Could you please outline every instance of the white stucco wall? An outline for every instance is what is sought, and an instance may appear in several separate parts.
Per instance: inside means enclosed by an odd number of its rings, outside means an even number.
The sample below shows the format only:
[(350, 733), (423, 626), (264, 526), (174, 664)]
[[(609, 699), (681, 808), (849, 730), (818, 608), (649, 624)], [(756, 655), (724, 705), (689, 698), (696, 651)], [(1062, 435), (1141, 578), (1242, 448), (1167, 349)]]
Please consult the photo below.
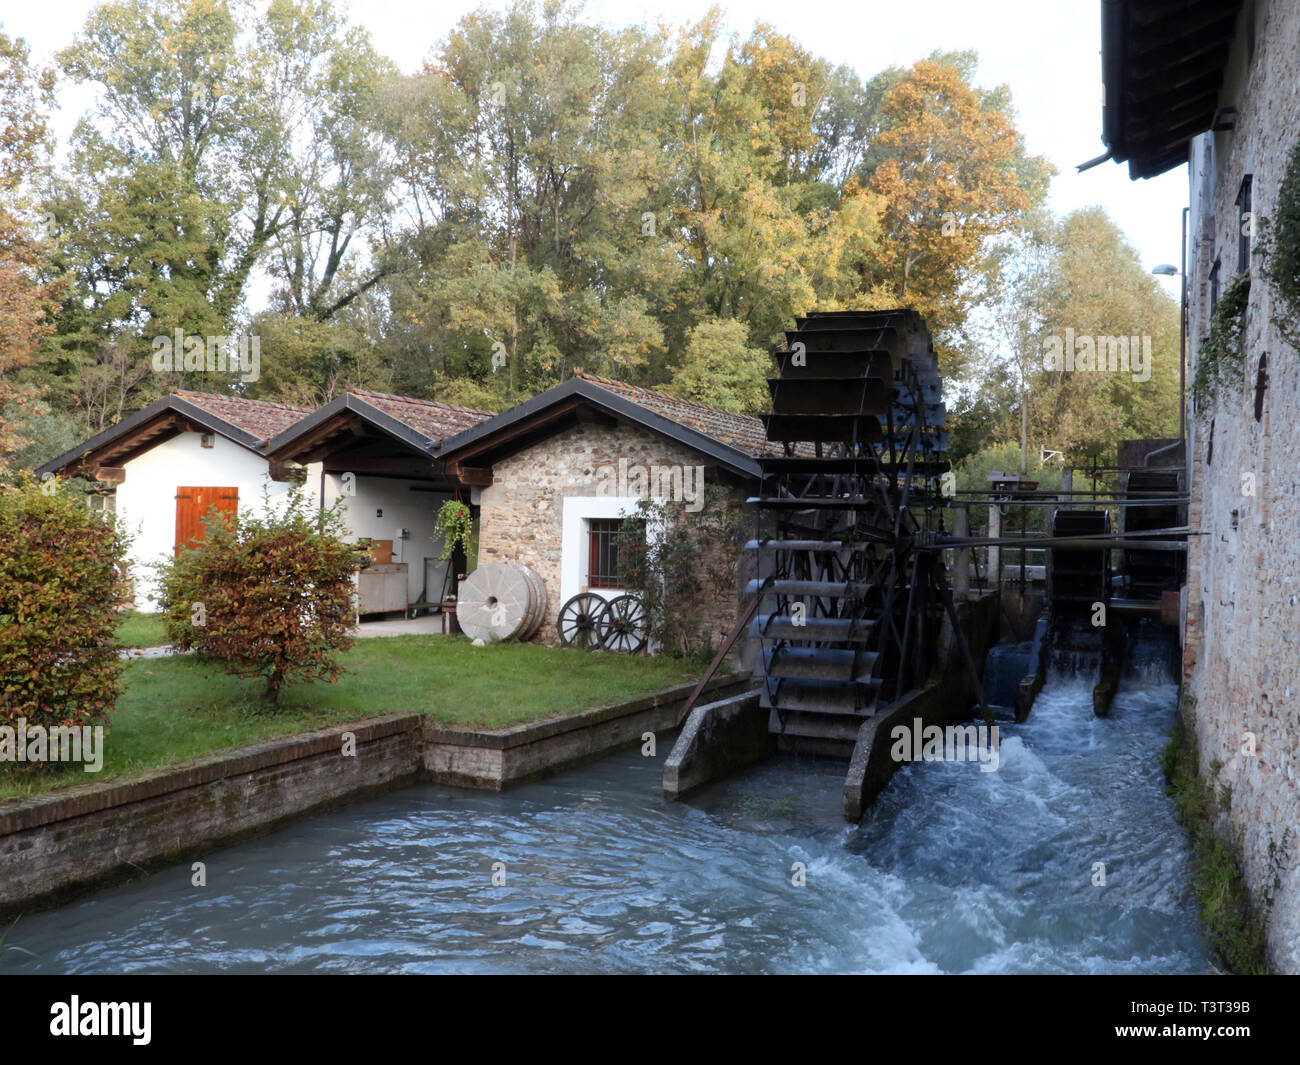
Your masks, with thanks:
[[(427, 557), (435, 559), (429, 566), (430, 596), (436, 599), (441, 591), (443, 574), (447, 564), (435, 561), (443, 550), (444, 542), (440, 532), (435, 536), (437, 511), (450, 494), (412, 489), (428, 487), (421, 482), (369, 476), (359, 473), (352, 482), (355, 494), (344, 494), (343, 475), (326, 473), (324, 477), (324, 496), (326, 506), (342, 499), (349, 540), (365, 538), (393, 540), (393, 561), (408, 563), (408, 603), (417, 602), (424, 584), (423, 559)], [(319, 472), (309, 478), (309, 485), (315, 488), (319, 483)], [(403, 540), (400, 536), (401, 529), (406, 529), (410, 535)]]
[[(623, 518), (636, 515), (639, 499), (632, 497), (570, 496), (562, 499), (562, 522), (560, 604), (587, 588), (590, 553), (589, 521), (593, 520)], [(627, 589), (606, 587), (593, 590), (607, 600), (625, 593)]]
[(176, 536), (176, 491), (181, 486), (238, 488), (240, 513), (284, 499), (292, 485), (271, 481), (266, 459), (216, 434), (211, 448), (202, 447), (200, 433), (187, 432), (168, 439), (126, 464), (126, 481), (116, 487), (115, 511), (132, 540), (129, 554), (131, 573), (135, 581), (135, 608), (145, 611), (156, 612), (156, 581), (151, 565), (172, 555)]

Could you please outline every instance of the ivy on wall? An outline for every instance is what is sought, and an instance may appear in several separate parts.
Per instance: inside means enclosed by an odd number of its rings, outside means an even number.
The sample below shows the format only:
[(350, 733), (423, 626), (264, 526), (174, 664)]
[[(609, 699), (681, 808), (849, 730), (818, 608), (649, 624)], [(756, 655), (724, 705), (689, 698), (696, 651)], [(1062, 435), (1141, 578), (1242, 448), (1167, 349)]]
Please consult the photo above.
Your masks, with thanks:
[(1300, 140), (1296, 141), (1288, 160), (1285, 172), (1279, 188), (1277, 204), (1272, 218), (1263, 223), (1261, 244), (1265, 273), (1277, 296), (1278, 309), (1273, 321), (1291, 346), (1300, 350)]
[(1221, 295), (1211, 320), (1209, 335), (1198, 351), (1192, 390), (1198, 406), (1203, 407), (1225, 391), (1239, 388), (1242, 380), (1244, 361), (1244, 327), (1250, 289), (1250, 276), (1248, 271), (1243, 271), (1230, 282)]

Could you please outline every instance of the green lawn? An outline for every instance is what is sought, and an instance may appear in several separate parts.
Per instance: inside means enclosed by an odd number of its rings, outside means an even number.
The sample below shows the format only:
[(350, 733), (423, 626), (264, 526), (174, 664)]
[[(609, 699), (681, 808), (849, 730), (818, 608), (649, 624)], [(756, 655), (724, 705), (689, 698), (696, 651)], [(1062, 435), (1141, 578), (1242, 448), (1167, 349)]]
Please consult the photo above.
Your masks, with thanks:
[(163, 615), (159, 613), (145, 613), (134, 611), (127, 611), (122, 614), (117, 633), (119, 642), (127, 648), (159, 646), (167, 643), (163, 622)]
[(467, 638), (423, 635), (361, 639), (340, 659), (348, 671), (337, 683), (287, 684), (275, 709), (258, 700), (263, 682), (229, 676), (217, 664), (200, 662), (194, 656), (132, 661), (125, 666), (126, 687), (106, 732), (104, 770), (88, 774), (78, 765), (31, 772), (0, 766), (0, 800), (109, 779), (334, 723), (395, 712), (422, 712), (443, 722), (494, 728), (559, 716), (634, 697), (698, 677), (699, 664), (664, 657), (630, 656), (522, 644), (504, 644), (475, 648)]

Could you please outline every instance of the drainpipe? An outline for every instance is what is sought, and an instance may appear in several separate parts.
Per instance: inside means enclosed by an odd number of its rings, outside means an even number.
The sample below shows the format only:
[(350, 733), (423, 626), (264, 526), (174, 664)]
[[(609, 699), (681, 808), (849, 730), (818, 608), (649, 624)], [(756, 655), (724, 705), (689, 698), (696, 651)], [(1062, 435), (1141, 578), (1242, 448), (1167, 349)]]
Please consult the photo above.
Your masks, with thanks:
[(1181, 281), (1180, 310), (1180, 440), (1185, 443), (1187, 435), (1186, 428), (1186, 382), (1187, 360), (1187, 297), (1188, 293), (1187, 276), (1188, 265), (1187, 252), (1188, 225), (1190, 205), (1183, 208), (1182, 217)]

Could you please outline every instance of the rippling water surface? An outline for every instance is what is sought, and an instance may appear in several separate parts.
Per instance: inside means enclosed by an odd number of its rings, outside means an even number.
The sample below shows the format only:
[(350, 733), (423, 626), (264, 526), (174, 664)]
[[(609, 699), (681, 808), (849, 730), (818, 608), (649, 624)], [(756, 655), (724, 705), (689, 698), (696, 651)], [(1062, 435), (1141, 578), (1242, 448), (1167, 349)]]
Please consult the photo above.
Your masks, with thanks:
[[(206, 855), (207, 887), (191, 887), (188, 863), (18, 922), (7, 941), (36, 952), (36, 960), (4, 968), (24, 972), (1045, 972), (1201, 972), (1208, 966), (1191, 899), (1187, 847), (1162, 788), (1159, 757), (1171, 721), (1177, 689), (1167, 682), (1129, 678), (1108, 721), (1093, 718), (1088, 684), (1058, 677), (1043, 691), (1027, 724), (1004, 723), (1000, 769), (982, 774), (977, 764), (916, 763), (898, 774), (860, 826), (845, 826), (839, 806), (845, 763), (781, 757), (716, 786), (689, 803), (665, 804), (659, 794), (662, 761), (628, 753), (499, 795), (420, 785), (300, 821), (275, 833)], [(796, 861), (806, 866), (806, 886), (790, 882)], [(1095, 862), (1105, 863), (1106, 886), (1093, 886)], [(505, 886), (491, 883), (496, 862), (505, 863)]]

